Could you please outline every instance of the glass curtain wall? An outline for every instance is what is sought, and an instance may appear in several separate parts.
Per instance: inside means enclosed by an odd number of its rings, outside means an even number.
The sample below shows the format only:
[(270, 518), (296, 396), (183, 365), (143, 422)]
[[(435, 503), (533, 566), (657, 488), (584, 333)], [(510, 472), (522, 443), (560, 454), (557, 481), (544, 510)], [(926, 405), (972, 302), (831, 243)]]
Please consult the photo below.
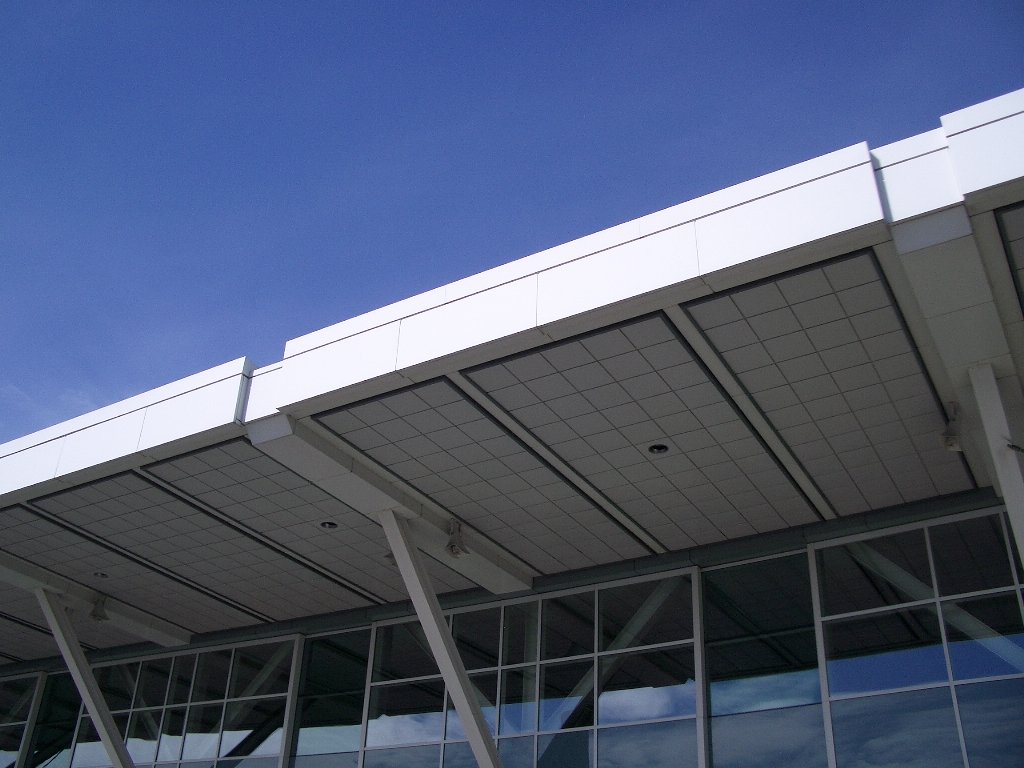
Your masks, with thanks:
[(33, 676), (0, 681), (0, 768), (14, 768), (31, 712), (31, 707), (38, 681), (38, 676)]

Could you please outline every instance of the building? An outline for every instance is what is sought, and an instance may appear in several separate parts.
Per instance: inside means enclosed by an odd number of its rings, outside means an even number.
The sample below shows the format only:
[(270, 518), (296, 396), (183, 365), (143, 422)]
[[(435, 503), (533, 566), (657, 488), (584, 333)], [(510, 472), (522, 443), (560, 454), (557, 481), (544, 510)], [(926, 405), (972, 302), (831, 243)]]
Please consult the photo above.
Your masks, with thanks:
[(4, 768), (286, 768), (514, 766), (995, 766), (1024, 760), (1024, 632), (1019, 551), (1024, 543), (1022, 270), (1024, 266), (1024, 90), (942, 117), (940, 128), (884, 147), (853, 146), (592, 235), (288, 342), (282, 361), (254, 371), (242, 358), (0, 447), (0, 765)]

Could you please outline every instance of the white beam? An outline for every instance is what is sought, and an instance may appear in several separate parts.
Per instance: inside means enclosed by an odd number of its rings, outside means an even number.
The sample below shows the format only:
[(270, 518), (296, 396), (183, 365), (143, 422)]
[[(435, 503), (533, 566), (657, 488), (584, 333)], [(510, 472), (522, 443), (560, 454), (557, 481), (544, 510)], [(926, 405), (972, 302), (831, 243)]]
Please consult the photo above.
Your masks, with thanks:
[(968, 372), (981, 421), (985, 441), (993, 464), (999, 492), (1005, 503), (1014, 537), (1019, 551), (1024, 555), (1024, 481), (1018, 451), (1010, 447), (1018, 445), (1011, 433), (1009, 423), (992, 366), (988, 363), (971, 367)]
[(0, 581), (33, 592), (41, 588), (57, 594), (76, 607), (90, 613), (98, 606), (102, 606), (102, 613), (111, 624), (137, 637), (164, 646), (175, 646), (188, 644), (192, 634), (182, 627), (147, 613), (135, 607), (105, 595), (18, 557), (5, 552), (0, 552)]
[(479, 768), (501, 768), (495, 745), (452, 636), (445, 621), (425, 568), (411, 539), (404, 519), (399, 518), (392, 509), (379, 512), (379, 518), (433, 655), (438, 665), (464, 729)]
[(35, 593), (55, 639), (108, 756), (115, 768), (134, 768), (134, 765), (84, 654), (65, 608), (55, 594), (40, 587)]

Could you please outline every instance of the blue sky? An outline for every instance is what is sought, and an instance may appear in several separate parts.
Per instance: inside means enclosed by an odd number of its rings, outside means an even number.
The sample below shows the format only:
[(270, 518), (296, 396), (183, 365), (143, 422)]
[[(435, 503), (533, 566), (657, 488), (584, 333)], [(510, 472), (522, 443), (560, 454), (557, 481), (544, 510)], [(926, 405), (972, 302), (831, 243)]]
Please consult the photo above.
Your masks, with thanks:
[(1024, 7), (1018, 2), (755, 3), (327, 2), (8, 2), (0, 4), (0, 442), (246, 354), (260, 366), (279, 359), (286, 340), (447, 282), (764, 173), (864, 140), (875, 146), (938, 127), (938, 116), (1024, 86)]

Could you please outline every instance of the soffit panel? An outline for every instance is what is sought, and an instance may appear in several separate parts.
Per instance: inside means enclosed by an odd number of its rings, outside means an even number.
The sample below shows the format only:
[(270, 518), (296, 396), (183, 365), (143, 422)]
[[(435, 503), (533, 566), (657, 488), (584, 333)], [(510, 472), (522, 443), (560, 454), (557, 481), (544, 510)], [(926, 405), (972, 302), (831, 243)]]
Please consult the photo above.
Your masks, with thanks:
[(33, 502), (39, 508), (83, 530), (206, 589), (271, 620), (281, 620), (365, 606), (367, 602), (344, 587), (291, 560), (240, 529), (229, 526), (140, 476), (124, 474), (48, 496)]
[(945, 416), (872, 253), (862, 253), (745, 288), (729, 291), (684, 307), (839, 514), (851, 514), (973, 488), (974, 483), (960, 455), (944, 449)]
[[(261, 452), (245, 440), (237, 440), (146, 467), (152, 474), (199, 501), (386, 601), (405, 600), (407, 596), (400, 574), (388, 558), (389, 550), (382, 528), (371, 520)], [(473, 583), (441, 564), (428, 558), (429, 569), (439, 592), (472, 589)], [(336, 523), (338, 528), (326, 530), (319, 524), (324, 521)]]
[(552, 573), (646, 555), (646, 549), (447, 381), (436, 380), (316, 416), (323, 425), (457, 517), (542, 572)]
[(183, 627), (194, 633), (212, 631), (251, 624), (254, 618), (224, 603), (64, 528), (24, 508), (16, 507), (0, 511), (0, 526), (4, 531), (4, 541), (1, 549), (76, 582)]
[(1024, 204), (1018, 204), (997, 212), (997, 218), (1004, 243), (1004, 247), (1018, 293), (1018, 298), (1024, 307), (1024, 250)]
[[(474, 369), (468, 376), (516, 421), (669, 549), (679, 549), (816, 521), (818, 516), (724, 394), (663, 317), (656, 314)], [(668, 447), (664, 454), (653, 454), (647, 449), (654, 443)]]

